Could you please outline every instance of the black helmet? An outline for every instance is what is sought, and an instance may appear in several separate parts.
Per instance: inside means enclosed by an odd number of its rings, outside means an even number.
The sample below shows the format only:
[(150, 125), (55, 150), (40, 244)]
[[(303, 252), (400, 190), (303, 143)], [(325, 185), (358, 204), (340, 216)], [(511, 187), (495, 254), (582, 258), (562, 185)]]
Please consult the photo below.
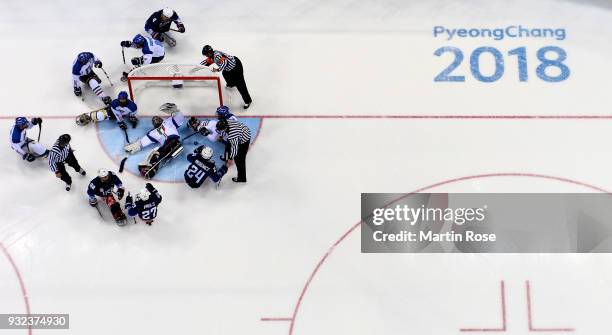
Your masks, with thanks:
[(152, 124), (154, 128), (157, 128), (161, 126), (163, 122), (163, 120), (162, 118), (158, 116), (154, 116), (152, 119)]
[(218, 121), (216, 125), (216, 130), (218, 131), (222, 131), (227, 129), (228, 127), (228, 123), (226, 119), (222, 119)]
[(58, 139), (58, 144), (63, 147), (64, 146), (70, 142), (71, 138), (72, 137), (68, 134), (62, 134)]
[(213, 53), (213, 48), (209, 45), (205, 45), (202, 50), (202, 55), (207, 56)]

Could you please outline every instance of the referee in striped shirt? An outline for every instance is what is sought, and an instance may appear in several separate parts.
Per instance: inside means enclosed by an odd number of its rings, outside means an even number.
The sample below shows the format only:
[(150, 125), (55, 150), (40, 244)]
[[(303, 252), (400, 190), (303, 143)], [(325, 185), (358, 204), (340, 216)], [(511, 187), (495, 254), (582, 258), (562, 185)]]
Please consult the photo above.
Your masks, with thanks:
[[(202, 54), (207, 58), (200, 64), (207, 66), (211, 66), (214, 62), (219, 68), (218, 71), (221, 71), (228, 87), (236, 87), (241, 95), (244, 102), (243, 108), (248, 109), (252, 101), (245, 82), (242, 63), (238, 57), (227, 54), (218, 50), (214, 50), (210, 45), (205, 45), (202, 50)], [(215, 68), (211, 71), (215, 72)]]
[(51, 171), (55, 173), (56, 177), (59, 178), (66, 183), (66, 192), (71, 189), (72, 180), (70, 176), (67, 172), (64, 164), (67, 164), (73, 168), (77, 172), (84, 176), (86, 173), (79, 164), (69, 144), (71, 138), (69, 134), (63, 134), (58, 139), (53, 146), (48, 156), (48, 162)]
[(250, 143), (251, 136), (249, 128), (240, 122), (235, 120), (230, 120), (222, 119), (217, 122), (216, 128), (221, 138), (222, 137), (226, 144), (225, 154), (222, 158), (225, 162), (235, 161), (238, 175), (231, 179), (235, 182), (243, 183), (247, 181), (246, 174), (246, 166), (245, 162)]

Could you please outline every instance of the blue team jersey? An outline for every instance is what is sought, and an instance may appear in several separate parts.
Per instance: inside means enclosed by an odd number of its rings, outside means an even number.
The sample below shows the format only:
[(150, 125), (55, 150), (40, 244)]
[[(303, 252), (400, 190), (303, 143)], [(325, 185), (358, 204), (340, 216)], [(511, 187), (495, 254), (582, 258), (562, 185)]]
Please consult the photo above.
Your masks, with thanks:
[(220, 181), (223, 176), (227, 171), (227, 166), (222, 166), (218, 172), (213, 161), (205, 160), (198, 154), (188, 154), (187, 159), (191, 164), (187, 168), (184, 174), (185, 180), (190, 187), (197, 188), (201, 186), (205, 180), (209, 177), (215, 182)]
[(126, 203), (126, 209), (128, 209), (128, 216), (134, 216), (138, 215), (140, 219), (145, 220), (152, 220), (156, 218), (157, 214), (157, 207), (162, 202), (162, 198), (158, 191), (154, 190), (146, 201), (141, 200), (137, 200), (133, 203)]
[(180, 19), (178, 15), (175, 11), (170, 19), (165, 21), (161, 20), (162, 12), (164, 10), (160, 10), (153, 13), (148, 19), (145, 24), (145, 31), (149, 32), (150, 34), (154, 32), (162, 33), (170, 31), (169, 30), (172, 22), (181, 23)]
[(118, 176), (111, 172), (109, 172), (110, 177), (107, 182), (102, 182), (101, 178), (99, 177), (94, 178), (90, 183), (87, 190), (87, 193), (90, 198), (94, 198), (96, 196), (102, 197), (111, 195), (114, 187), (120, 188), (122, 187), (122, 183)]

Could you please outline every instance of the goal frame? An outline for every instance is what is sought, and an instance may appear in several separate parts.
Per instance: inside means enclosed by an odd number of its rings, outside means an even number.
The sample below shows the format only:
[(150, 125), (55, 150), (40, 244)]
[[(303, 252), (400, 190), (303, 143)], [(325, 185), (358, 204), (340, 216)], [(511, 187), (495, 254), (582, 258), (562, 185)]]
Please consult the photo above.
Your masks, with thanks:
[[(186, 75), (174, 76), (130, 76), (128, 73), (127, 82), (130, 98), (132, 100), (134, 100), (134, 91), (132, 83), (134, 81), (174, 81), (178, 80), (187, 81), (212, 81), (216, 82), (217, 90), (220, 106), (224, 106), (224, 103), (221, 85), (221, 80), (219, 76), (190, 76)], [(172, 66), (174, 64), (167, 64), (168, 66)], [(141, 68), (136, 68), (131, 71), (140, 69)]]

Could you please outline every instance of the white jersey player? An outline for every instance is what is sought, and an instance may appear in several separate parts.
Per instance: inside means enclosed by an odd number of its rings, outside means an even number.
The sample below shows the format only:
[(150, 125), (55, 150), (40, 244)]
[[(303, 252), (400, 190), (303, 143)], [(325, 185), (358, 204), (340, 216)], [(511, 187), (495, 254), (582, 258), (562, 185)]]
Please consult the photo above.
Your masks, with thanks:
[(93, 70), (94, 67), (101, 68), (103, 63), (91, 52), (81, 52), (73, 62), (72, 73), (74, 94), (79, 97), (82, 96), (81, 82), (89, 85), (93, 92), (102, 100), (105, 105), (109, 105), (111, 102), (111, 98), (106, 95), (100, 86), (101, 82), (100, 78), (96, 74)]
[(143, 65), (154, 64), (160, 62), (164, 59), (165, 54), (165, 50), (163, 44), (159, 41), (147, 36), (143, 36), (140, 34), (136, 34), (132, 41), (122, 41), (120, 46), (129, 48), (130, 47), (142, 50), (143, 56), (141, 57), (135, 57), (131, 59), (132, 65), (137, 67)]
[(179, 111), (176, 105), (172, 103), (166, 103), (160, 107), (160, 111), (172, 115), (164, 120), (158, 116), (152, 117), (152, 122), (154, 129), (150, 130), (147, 134), (136, 141), (125, 146), (124, 149), (131, 155), (152, 144), (156, 144), (159, 146), (151, 151), (145, 160), (139, 164), (139, 169), (142, 175), (146, 178), (152, 178), (158, 169), (160, 164), (171, 158), (175, 157), (182, 152), (182, 146), (180, 140), (179, 128), (185, 123), (185, 118), (183, 113)]
[(49, 151), (42, 145), (31, 139), (26, 136), (26, 129), (31, 129), (34, 125), (38, 125), (42, 123), (42, 118), (33, 118), (30, 122), (24, 117), (17, 117), (13, 126), (10, 131), (10, 142), (11, 148), (21, 156), (25, 160), (31, 162), (40, 157), (46, 157)]
[(221, 106), (217, 108), (216, 113), (218, 118), (216, 119), (200, 121), (193, 117), (189, 121), (189, 127), (207, 137), (207, 139), (213, 142), (219, 141), (220, 136), (216, 128), (216, 125), (218, 121), (223, 119), (228, 120), (233, 120), (237, 121), (238, 119), (232, 114), (227, 106)]

